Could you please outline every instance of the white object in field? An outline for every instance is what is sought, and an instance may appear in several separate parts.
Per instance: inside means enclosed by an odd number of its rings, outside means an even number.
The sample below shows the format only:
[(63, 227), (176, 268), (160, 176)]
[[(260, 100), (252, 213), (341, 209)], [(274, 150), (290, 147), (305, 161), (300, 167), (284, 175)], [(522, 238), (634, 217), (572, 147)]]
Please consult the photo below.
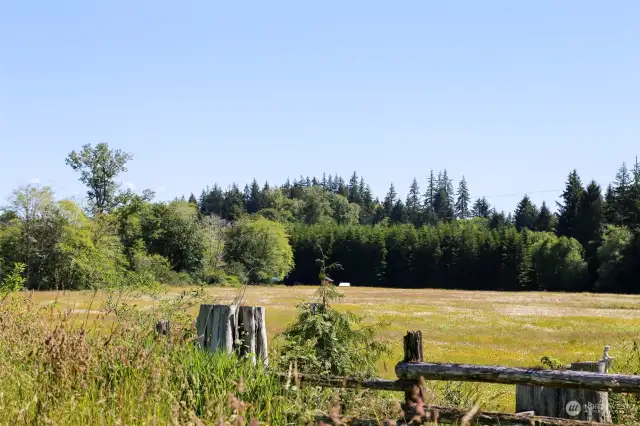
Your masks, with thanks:
[(350, 287), (350, 283), (346, 282), (341, 282), (340, 284), (339, 282), (339, 287)]
[(603, 356), (600, 362), (604, 362), (605, 364), (605, 371), (607, 371), (611, 365), (614, 358), (614, 357), (609, 356), (609, 350), (611, 349), (609, 345), (605, 345), (603, 352)]

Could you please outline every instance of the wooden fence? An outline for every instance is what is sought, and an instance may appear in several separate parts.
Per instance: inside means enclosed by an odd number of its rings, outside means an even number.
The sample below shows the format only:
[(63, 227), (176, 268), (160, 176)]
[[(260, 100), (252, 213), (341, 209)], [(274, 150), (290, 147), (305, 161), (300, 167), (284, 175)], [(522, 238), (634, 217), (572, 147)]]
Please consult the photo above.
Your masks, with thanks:
[[(338, 388), (359, 388), (405, 392), (405, 402), (402, 408), (408, 418), (416, 416), (416, 406), (423, 398), (425, 389), (419, 385), (421, 380), (480, 382), (523, 386), (516, 394), (516, 398), (524, 399), (524, 390), (531, 389), (531, 393), (525, 401), (517, 401), (516, 405), (542, 406), (542, 410), (529, 410), (515, 414), (488, 412), (478, 412), (473, 415), (473, 424), (528, 425), (586, 425), (611, 424), (608, 402), (608, 392), (640, 393), (640, 376), (569, 370), (546, 370), (542, 369), (443, 363), (428, 363), (423, 361), (422, 336), (420, 331), (408, 333), (404, 338), (404, 360), (397, 364), (395, 370), (398, 380), (371, 379), (361, 380), (353, 378), (300, 376), (298, 380), (309, 385)], [(422, 417), (424, 421), (435, 421), (442, 424), (459, 424), (467, 413), (458, 409), (429, 406)], [(608, 359), (591, 363), (576, 363), (581, 367), (608, 364)], [(357, 425), (380, 424), (376, 421), (357, 420), (353, 424)], [(548, 407), (552, 407), (553, 416), (539, 415)]]
[[(422, 332), (407, 332), (404, 338), (404, 359), (396, 365), (395, 370), (398, 380), (374, 379), (359, 379), (347, 377), (321, 377), (280, 373), (281, 380), (322, 387), (365, 389), (405, 392), (405, 401), (402, 408), (406, 418), (420, 417), (422, 421), (429, 421), (442, 424), (517, 425), (568, 426), (611, 424), (608, 401), (608, 392), (631, 393), (640, 393), (640, 376), (605, 373), (610, 361), (606, 347), (603, 360), (587, 363), (575, 363), (565, 369), (553, 370), (462, 364), (423, 362)], [(265, 312), (264, 308), (212, 305), (202, 305), (197, 323), (202, 348), (210, 350), (238, 351), (245, 354), (253, 353), (257, 359), (267, 362)], [(513, 414), (475, 411), (471, 413), (457, 409), (422, 405), (425, 395), (424, 382), (434, 380), (438, 381), (477, 382), (516, 385), (516, 406), (519, 413)], [(348, 424), (357, 425), (379, 425), (377, 420), (352, 419)], [(157, 328), (158, 333), (169, 334), (169, 323), (158, 323)], [(397, 425), (407, 424), (398, 420)]]

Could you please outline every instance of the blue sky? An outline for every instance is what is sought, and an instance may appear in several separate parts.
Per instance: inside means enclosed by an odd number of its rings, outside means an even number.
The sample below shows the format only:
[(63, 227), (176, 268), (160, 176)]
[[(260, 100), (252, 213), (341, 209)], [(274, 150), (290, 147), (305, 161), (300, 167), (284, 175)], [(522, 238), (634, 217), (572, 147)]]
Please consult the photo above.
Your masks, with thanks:
[(34, 179), (52, 185), (60, 198), (84, 191), (75, 174), (63, 162), (68, 152), (86, 143), (106, 142), (136, 155), (123, 179), (137, 189), (154, 188), (162, 200), (199, 191), (208, 184), (244, 183), (254, 178), (279, 184), (289, 177), (337, 172), (347, 178), (356, 169), (381, 198), (393, 181), (403, 197), (414, 175), (424, 187), (430, 169), (447, 169), (456, 182), (465, 174), (473, 196), (519, 194), (489, 198), (499, 209), (512, 210), (523, 192), (529, 192), (534, 202), (554, 202), (560, 192), (538, 192), (561, 189), (570, 168), (577, 168), (583, 180), (611, 181), (622, 161), (632, 162), (640, 150), (640, 1), (543, 0), (391, 1), (365, 0), (308, 2), (292, 1), (228, 2), (214, 1), (0, 1), (0, 152), (4, 153), (0, 170), (0, 195)]

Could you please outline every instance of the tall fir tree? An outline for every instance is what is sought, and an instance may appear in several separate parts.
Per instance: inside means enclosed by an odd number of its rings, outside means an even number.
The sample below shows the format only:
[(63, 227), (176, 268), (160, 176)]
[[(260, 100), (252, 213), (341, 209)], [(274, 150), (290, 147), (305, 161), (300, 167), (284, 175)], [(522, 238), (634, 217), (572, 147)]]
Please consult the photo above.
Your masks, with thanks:
[(394, 204), (391, 212), (390, 219), (391, 223), (398, 224), (404, 224), (408, 222), (407, 212), (406, 207), (402, 201), (403, 200), (397, 200)]
[(197, 206), (198, 204), (198, 202), (194, 194), (192, 192), (189, 197), (188, 202)]
[(383, 204), (383, 208), (384, 216), (390, 218), (395, 204), (397, 200), (397, 194), (394, 186), (391, 182), (390, 188), (384, 199)]
[(532, 230), (535, 228), (535, 223), (539, 213), (537, 207), (532, 202), (528, 195), (524, 195), (521, 201), (519, 202), (514, 214), (514, 220), (516, 228), (519, 231), (523, 229), (527, 229)]
[(479, 217), (489, 219), (492, 213), (492, 209), (490, 204), (486, 197), (476, 199), (474, 203), (470, 214), (474, 217)]
[(548, 207), (545, 201), (543, 201), (538, 214), (535, 220), (534, 226), (534, 230), (541, 232), (551, 232), (555, 230), (556, 222), (554, 215)]
[(460, 180), (457, 194), (457, 198), (455, 206), (456, 214), (459, 219), (466, 219), (471, 216), (469, 203), (471, 199), (466, 180), (464, 174)]
[(348, 190), (348, 198), (349, 202), (361, 205), (362, 200), (361, 199), (360, 186), (358, 177), (356, 171), (354, 171), (349, 181)]
[(258, 212), (263, 208), (262, 203), (262, 192), (260, 187), (256, 179), (253, 179), (252, 183), (248, 190), (248, 194), (245, 194), (246, 198), (246, 209), (249, 214), (253, 214)]
[(505, 228), (509, 223), (509, 221), (504, 212), (505, 211), (497, 212), (494, 208), (491, 213), (490, 217), (488, 221), (488, 226), (493, 229), (500, 230)]
[(422, 212), (420, 196), (420, 191), (418, 183), (415, 177), (414, 177), (407, 196), (406, 205), (406, 214), (409, 222), (418, 227), (422, 225)]
[(569, 173), (565, 189), (561, 196), (562, 202), (557, 203), (559, 212), (557, 230), (558, 235), (576, 238), (577, 234), (577, 228), (579, 220), (579, 210), (580, 200), (584, 190), (577, 171), (575, 169)]
[(615, 216), (617, 222), (630, 228), (636, 228), (640, 223), (640, 165), (636, 159), (632, 171), (629, 170), (624, 162), (616, 175), (613, 189), (615, 197), (614, 206)]
[(204, 215), (222, 215), (224, 204), (225, 197), (224, 193), (220, 187), (216, 184), (210, 189), (208, 188), (202, 192), (199, 204), (200, 208), (200, 213)]
[(326, 190), (333, 193), (334, 191), (335, 193), (334, 184), (334, 180), (332, 175), (330, 174), (328, 177), (327, 181)]
[(585, 259), (587, 263), (589, 275), (589, 287), (594, 287), (598, 278), (598, 271), (600, 264), (597, 255), (597, 250), (601, 245), (603, 240), (604, 224), (604, 204), (600, 186), (595, 181), (591, 181), (587, 187), (581, 199), (579, 210), (580, 214), (579, 216), (580, 220), (578, 226), (577, 239), (581, 244), (585, 251)]
[(345, 183), (344, 179), (341, 177), (338, 178), (337, 187), (337, 193), (347, 198), (348, 198), (349, 193), (348, 192), (348, 187)]
[(442, 175), (442, 185), (446, 192), (447, 196), (448, 203), (452, 210), (454, 209), (454, 195), (455, 197), (454, 189), (453, 180), (448, 177), (448, 173), (445, 168)]
[(430, 170), (430, 175), (428, 181), (427, 191), (426, 191), (424, 196), (425, 200), (425, 207), (429, 207), (433, 210), (435, 203), (435, 199), (438, 189), (438, 181), (437, 181), (433, 170)]
[(245, 199), (243, 193), (239, 189), (236, 183), (233, 183), (231, 187), (225, 192), (223, 205), (222, 212), (222, 217), (227, 220), (231, 221), (235, 221), (239, 219), (245, 211)]
[(362, 201), (360, 215), (360, 220), (362, 224), (370, 224), (374, 223), (375, 207), (374, 201), (370, 187), (365, 182), (362, 177), (360, 180), (360, 191), (362, 195)]
[(607, 187), (604, 198), (604, 220), (609, 224), (618, 225), (622, 224), (618, 220), (616, 208), (616, 200), (614, 190), (612, 184), (609, 184)]
[(445, 186), (442, 186), (439, 190), (435, 197), (434, 205), (434, 210), (437, 217), (439, 221), (445, 221), (449, 222), (455, 219), (455, 214), (446, 191)]

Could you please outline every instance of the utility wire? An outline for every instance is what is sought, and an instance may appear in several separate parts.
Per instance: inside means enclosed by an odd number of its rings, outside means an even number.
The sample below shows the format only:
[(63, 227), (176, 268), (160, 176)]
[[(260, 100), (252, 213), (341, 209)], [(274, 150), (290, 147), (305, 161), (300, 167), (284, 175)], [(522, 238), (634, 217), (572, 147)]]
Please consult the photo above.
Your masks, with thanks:
[(560, 192), (564, 190), (562, 189), (552, 189), (550, 190), (528, 191), (529, 192), (511, 193), (504, 194), (488, 195), (482, 196), (479, 198), (493, 198), (498, 197), (513, 196), (529, 194), (549, 193), (554, 192)]

